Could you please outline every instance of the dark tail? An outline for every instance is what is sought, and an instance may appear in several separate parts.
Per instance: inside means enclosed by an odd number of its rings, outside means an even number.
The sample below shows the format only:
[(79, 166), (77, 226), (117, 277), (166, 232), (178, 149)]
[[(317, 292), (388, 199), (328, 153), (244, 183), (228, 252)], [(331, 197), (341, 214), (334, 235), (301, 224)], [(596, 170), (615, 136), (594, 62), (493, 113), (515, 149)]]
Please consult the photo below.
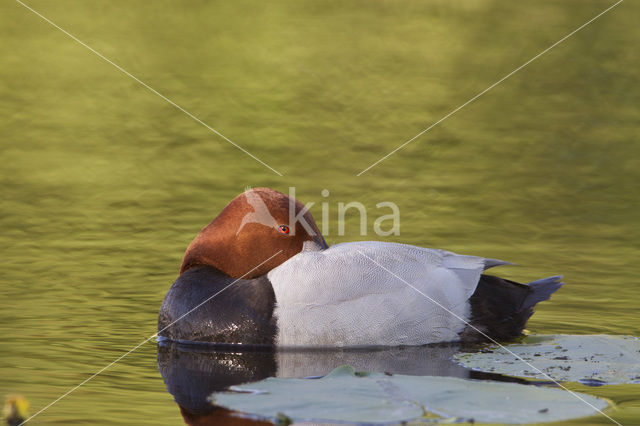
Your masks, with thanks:
[(462, 341), (486, 341), (488, 336), (492, 339), (500, 341), (513, 339), (521, 335), (527, 321), (533, 314), (533, 309), (536, 304), (549, 298), (552, 294), (565, 284), (561, 282), (562, 276), (557, 276), (541, 279), (528, 284), (524, 284), (488, 275), (481, 275), (477, 288), (470, 299), (471, 313), (470, 323), (460, 334)]
[(561, 281), (562, 275), (556, 276), (545, 278), (529, 283), (528, 286), (530, 290), (524, 301), (522, 308), (532, 308), (539, 302), (549, 299), (554, 292), (565, 284)]

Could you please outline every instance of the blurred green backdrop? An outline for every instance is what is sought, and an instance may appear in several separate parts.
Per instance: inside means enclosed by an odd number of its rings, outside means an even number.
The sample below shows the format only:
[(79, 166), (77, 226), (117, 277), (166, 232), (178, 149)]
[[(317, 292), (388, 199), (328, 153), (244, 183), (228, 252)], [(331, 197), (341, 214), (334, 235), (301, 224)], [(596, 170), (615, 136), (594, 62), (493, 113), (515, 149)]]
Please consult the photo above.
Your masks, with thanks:
[[(0, 232), (0, 394), (22, 393), (32, 401), (32, 413), (155, 332), (156, 316), (164, 294), (175, 278), (183, 252), (194, 235), (246, 186), (271, 186), (284, 192), (293, 185), (302, 202), (316, 201), (312, 213), (320, 215), (319, 203), (328, 202), (334, 219), (338, 202), (360, 201), (369, 208), (371, 231), (378, 201), (394, 201), (401, 209), (401, 234), (388, 240), (505, 259), (521, 265), (500, 270), (501, 275), (524, 281), (564, 273), (567, 286), (539, 307), (528, 328), (535, 333), (602, 333), (639, 335), (638, 294), (640, 113), (638, 4), (628, 0), (361, 177), (357, 173), (612, 4), (602, 0), (496, 1), (285, 1), (267, 2), (31, 0), (29, 5), (285, 175), (277, 175), (214, 134), (12, 0), (0, 3), (0, 183), (1, 187)], [(72, 423), (131, 424), (181, 423), (180, 416), (156, 369), (154, 343), (150, 343), (34, 420), (34, 424)], [(612, 399), (620, 406), (613, 414), (624, 425), (640, 418), (640, 399), (635, 386), (572, 387)], [(346, 236), (339, 236), (333, 220), (328, 243), (361, 239), (355, 215), (349, 217)], [(589, 421), (607, 423), (603, 416)]]

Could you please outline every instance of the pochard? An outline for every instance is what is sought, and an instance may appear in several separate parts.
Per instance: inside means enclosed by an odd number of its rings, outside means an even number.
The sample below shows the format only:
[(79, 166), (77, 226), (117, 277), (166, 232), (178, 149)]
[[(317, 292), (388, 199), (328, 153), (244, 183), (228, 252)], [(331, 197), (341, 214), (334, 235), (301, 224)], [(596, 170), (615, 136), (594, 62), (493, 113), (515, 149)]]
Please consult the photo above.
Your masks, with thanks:
[(228, 344), (293, 346), (383, 346), (416, 345), (456, 341), (510, 340), (520, 335), (536, 304), (547, 299), (562, 286), (560, 275), (524, 284), (482, 273), (487, 269), (509, 263), (503, 261), (402, 244), (377, 241), (342, 243), (328, 247), (309, 211), (298, 201), (267, 187), (248, 190), (234, 198), (211, 223), (202, 229), (186, 250), (177, 279), (164, 298), (158, 320), (159, 338), (182, 342), (206, 342)]

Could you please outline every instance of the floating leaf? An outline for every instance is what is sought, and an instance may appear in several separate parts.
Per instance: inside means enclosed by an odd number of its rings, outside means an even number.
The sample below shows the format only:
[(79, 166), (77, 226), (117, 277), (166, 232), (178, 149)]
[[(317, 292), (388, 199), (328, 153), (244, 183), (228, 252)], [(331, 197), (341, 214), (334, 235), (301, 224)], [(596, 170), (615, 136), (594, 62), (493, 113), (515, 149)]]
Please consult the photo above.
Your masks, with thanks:
[(454, 358), (466, 367), (478, 370), (508, 375), (548, 380), (546, 376), (517, 358), (510, 351), (557, 381), (572, 381), (590, 385), (640, 383), (640, 342), (637, 338), (628, 336), (586, 335), (538, 335), (527, 337), (522, 343), (506, 345), (506, 349), (497, 346), (483, 352), (458, 354)]
[(448, 421), (461, 420), (491, 423), (526, 423), (564, 420), (596, 414), (607, 406), (606, 401), (588, 395), (580, 394), (584, 401), (564, 390), (537, 386), (508, 383), (470, 380), (448, 377), (393, 375), (381, 373), (357, 374), (352, 367), (342, 366), (321, 379), (292, 379), (272, 378), (232, 388), (234, 392), (216, 393), (210, 398), (213, 403), (230, 409), (271, 419), (283, 415), (294, 421), (319, 421), (369, 423), (385, 423), (415, 420), (432, 421)]

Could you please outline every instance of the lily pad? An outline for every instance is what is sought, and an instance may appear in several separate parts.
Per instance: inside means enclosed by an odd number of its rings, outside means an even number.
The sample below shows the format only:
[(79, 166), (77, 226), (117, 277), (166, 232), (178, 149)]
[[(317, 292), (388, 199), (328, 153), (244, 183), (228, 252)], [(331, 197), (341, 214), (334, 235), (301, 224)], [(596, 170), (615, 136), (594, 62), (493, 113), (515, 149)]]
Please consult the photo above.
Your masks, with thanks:
[[(496, 346), (481, 352), (456, 354), (454, 359), (466, 367), (487, 372), (491, 372), (513, 376), (525, 377), (548, 380), (550, 376), (553, 380), (579, 382), (589, 385), (640, 383), (640, 342), (637, 338), (629, 336), (583, 335), (534, 335), (526, 338), (522, 343), (506, 345), (506, 348)], [(514, 354), (526, 361), (528, 365), (517, 358)]]
[(317, 421), (367, 423), (385, 423), (417, 420), (437, 422), (470, 421), (489, 423), (534, 423), (572, 419), (596, 414), (608, 405), (606, 401), (589, 395), (579, 394), (584, 401), (564, 390), (530, 385), (496, 382), (468, 380), (449, 377), (390, 375), (382, 373), (358, 373), (351, 367), (343, 365), (321, 379), (294, 379), (270, 378), (257, 382), (231, 388), (232, 392), (214, 393), (209, 400), (216, 405), (268, 419), (287, 418), (293, 421)]

